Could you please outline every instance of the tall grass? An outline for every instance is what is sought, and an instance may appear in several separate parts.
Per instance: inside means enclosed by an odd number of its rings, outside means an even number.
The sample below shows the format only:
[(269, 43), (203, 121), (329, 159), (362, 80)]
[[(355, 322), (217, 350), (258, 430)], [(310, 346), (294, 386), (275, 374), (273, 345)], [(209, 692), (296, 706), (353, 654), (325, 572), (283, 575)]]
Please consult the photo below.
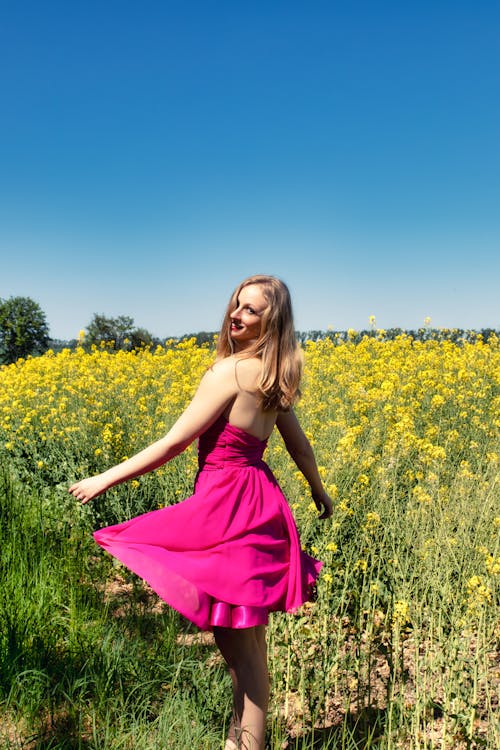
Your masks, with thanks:
[[(294, 615), (275, 614), (267, 631), (272, 689), (268, 736), (269, 749), (317, 750), (321, 748), (454, 749), (500, 747), (498, 723), (499, 550), (500, 511), (498, 485), (498, 349), (495, 341), (458, 346), (445, 342), (416, 345), (404, 337), (393, 342), (369, 340), (337, 346), (322, 341), (308, 347), (304, 397), (299, 409), (301, 421), (313, 440), (321, 472), (336, 504), (334, 520), (321, 524), (277, 437), (271, 440), (267, 455), (294, 509), (305, 547), (326, 562), (313, 601)], [(230, 683), (211, 636), (202, 635), (149, 592), (145, 585), (95, 547), (91, 529), (188, 495), (195, 472), (194, 454), (190, 452), (159, 473), (115, 489), (91, 507), (80, 508), (67, 494), (66, 485), (75, 477), (119, 459), (165, 429), (189, 396), (192, 381), (210, 358), (210, 351), (185, 344), (177, 350), (113, 356), (103, 352), (50, 355), (0, 370), (0, 562), (0, 746), (6, 748), (115, 750), (125, 748), (214, 750), (221, 747), (230, 712)]]

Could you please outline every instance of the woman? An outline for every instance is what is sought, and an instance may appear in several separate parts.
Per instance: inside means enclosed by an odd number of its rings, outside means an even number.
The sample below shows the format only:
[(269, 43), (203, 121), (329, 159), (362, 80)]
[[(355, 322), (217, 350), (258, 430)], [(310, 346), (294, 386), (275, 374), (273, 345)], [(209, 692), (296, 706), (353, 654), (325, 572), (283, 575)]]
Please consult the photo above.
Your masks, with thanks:
[(284, 440), (287, 450), (307, 480), (321, 519), (330, 517), (333, 505), (321, 482), (311, 447), (291, 409), (299, 394), (301, 356), (295, 339), (290, 296), (286, 285), (274, 277), (258, 275), (242, 281), (230, 299), (218, 341), (216, 361), (203, 377), (194, 398), (167, 435), (127, 460), (101, 474), (73, 484), (68, 490), (84, 504), (117, 484), (157, 468), (183, 451), (198, 436), (199, 468), (193, 495), (182, 503), (152, 512), (94, 533), (97, 542), (144, 579), (164, 599), (202, 629), (212, 630), (217, 644), (229, 668), (233, 685), (234, 712), (225, 750), (264, 748), (266, 716), (269, 694), (265, 632), (269, 611), (293, 611), (307, 600), (322, 563), (303, 553), (295, 524), (288, 505), (272, 473), (261, 458), (275, 423)]

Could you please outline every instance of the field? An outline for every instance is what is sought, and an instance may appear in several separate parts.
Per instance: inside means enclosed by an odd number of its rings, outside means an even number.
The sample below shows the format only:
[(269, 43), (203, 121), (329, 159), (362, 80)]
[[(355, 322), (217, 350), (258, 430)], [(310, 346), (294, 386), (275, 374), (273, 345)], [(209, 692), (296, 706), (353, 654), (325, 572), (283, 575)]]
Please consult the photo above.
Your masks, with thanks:
[[(498, 700), (500, 685), (499, 637), (500, 515), (499, 489), (500, 349), (496, 336), (459, 341), (416, 341), (404, 334), (389, 342), (375, 332), (358, 340), (323, 339), (305, 346), (306, 376), (297, 413), (315, 449), (321, 474), (335, 502), (334, 518), (321, 523), (305, 486), (275, 434), (265, 454), (292, 506), (305, 548), (325, 562), (314, 601), (294, 615), (274, 615), (268, 633), (272, 690), (268, 737), (269, 749), (319, 749), (456, 750), (500, 747)], [(201, 634), (155, 597), (143, 583), (99, 550), (90, 536), (93, 529), (178, 500), (190, 494), (196, 468), (195, 446), (155, 473), (112, 490), (89, 506), (81, 507), (66, 492), (72, 481), (123, 459), (165, 432), (188, 400), (199, 377), (214, 356), (209, 347), (188, 341), (135, 352), (110, 352), (105, 347), (48, 354), (0, 368), (0, 748), (35, 750), (218, 750), (230, 717), (230, 682), (209, 634)]]

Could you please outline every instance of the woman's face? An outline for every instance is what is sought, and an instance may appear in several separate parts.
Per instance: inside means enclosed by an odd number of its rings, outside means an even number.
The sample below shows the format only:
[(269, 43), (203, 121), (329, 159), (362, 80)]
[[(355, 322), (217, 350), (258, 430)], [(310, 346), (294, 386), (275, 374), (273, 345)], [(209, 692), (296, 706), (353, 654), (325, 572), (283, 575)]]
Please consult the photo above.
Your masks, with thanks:
[(230, 313), (230, 336), (235, 345), (235, 351), (241, 351), (259, 339), (261, 331), (261, 319), (263, 314), (267, 308), (268, 304), (263, 294), (261, 286), (257, 284), (252, 284), (243, 288), (240, 292), (236, 302), (236, 308)]

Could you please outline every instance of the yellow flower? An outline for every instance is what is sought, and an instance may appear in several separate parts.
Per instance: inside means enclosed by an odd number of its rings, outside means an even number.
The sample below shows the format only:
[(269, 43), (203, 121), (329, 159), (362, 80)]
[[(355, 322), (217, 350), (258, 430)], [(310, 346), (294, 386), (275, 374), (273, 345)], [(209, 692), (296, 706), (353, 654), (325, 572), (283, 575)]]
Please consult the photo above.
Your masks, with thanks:
[(394, 604), (392, 623), (394, 627), (400, 626), (401, 627), (409, 623), (410, 622), (409, 613), (409, 603), (405, 600), (397, 600)]
[(354, 570), (358, 570), (358, 569), (364, 572), (366, 572), (368, 565), (368, 563), (366, 559), (362, 558), (356, 561), (353, 568)]
[(350, 516), (354, 515), (354, 513), (353, 509), (349, 507), (348, 502), (348, 501), (344, 499), (339, 502), (336, 509), (348, 516)]
[(434, 408), (441, 406), (445, 403), (445, 399), (441, 394), (437, 394), (432, 397), (431, 402), (431, 406)]
[(485, 565), (487, 570), (490, 575), (500, 575), (500, 556), (496, 557), (487, 553), (485, 556)]
[(485, 606), (491, 604), (492, 600), (492, 590), (485, 584), (480, 576), (474, 575), (467, 582), (468, 606), (469, 612), (473, 615), (478, 615)]
[(378, 527), (380, 523), (380, 517), (378, 513), (374, 512), (368, 512), (366, 516), (366, 522), (364, 526), (365, 530), (371, 531)]
[(424, 504), (429, 504), (433, 501), (431, 495), (422, 488), (421, 485), (417, 485), (412, 492), (413, 496), (419, 503)]

